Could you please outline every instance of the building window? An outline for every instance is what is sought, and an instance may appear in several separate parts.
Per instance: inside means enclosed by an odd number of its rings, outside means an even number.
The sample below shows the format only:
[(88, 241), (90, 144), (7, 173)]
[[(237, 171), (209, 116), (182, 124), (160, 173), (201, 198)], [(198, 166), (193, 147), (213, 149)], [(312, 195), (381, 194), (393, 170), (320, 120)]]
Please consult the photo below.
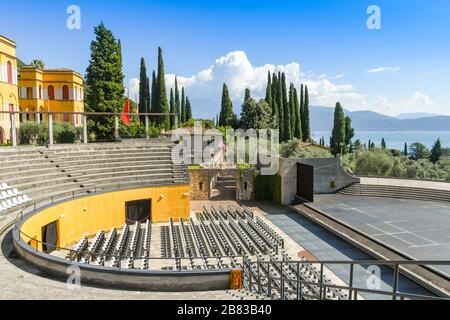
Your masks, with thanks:
[(49, 100), (53, 100), (55, 99), (55, 95), (54, 88), (51, 84), (48, 88), (48, 98)]
[(27, 87), (26, 90), (26, 99), (31, 99), (33, 98), (32, 89), (31, 87)]
[(63, 100), (69, 100), (69, 89), (67, 85), (64, 85), (62, 89), (63, 95)]
[(13, 82), (13, 73), (12, 66), (11, 62), (8, 61), (7, 66), (7, 82), (12, 84)]
[(42, 99), (42, 86), (39, 86), (38, 93), (39, 100), (40, 99)]
[(203, 182), (200, 182), (199, 185), (199, 189), (202, 190), (203, 190)]

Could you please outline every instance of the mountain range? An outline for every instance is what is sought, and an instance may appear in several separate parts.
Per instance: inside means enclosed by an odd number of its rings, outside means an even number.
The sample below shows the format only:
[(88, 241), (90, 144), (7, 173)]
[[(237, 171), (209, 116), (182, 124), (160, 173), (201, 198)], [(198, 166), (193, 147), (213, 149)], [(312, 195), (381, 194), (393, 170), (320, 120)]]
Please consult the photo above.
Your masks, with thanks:
[[(351, 117), (352, 121), (352, 127), (360, 131), (450, 131), (450, 116), (437, 115), (425, 113), (409, 114), (404, 114), (397, 117), (392, 117), (371, 111), (351, 111), (345, 110), (345, 115)], [(313, 131), (331, 131), (333, 126), (334, 108), (318, 106), (311, 106), (310, 111), (311, 127)]]

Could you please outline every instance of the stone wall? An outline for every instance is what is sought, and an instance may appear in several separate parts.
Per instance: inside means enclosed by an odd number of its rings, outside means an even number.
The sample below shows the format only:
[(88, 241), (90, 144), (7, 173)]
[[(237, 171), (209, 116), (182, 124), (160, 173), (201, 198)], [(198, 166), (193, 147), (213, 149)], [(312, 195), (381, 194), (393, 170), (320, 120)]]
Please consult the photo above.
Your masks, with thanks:
[(210, 176), (212, 170), (206, 169), (189, 169), (190, 185), (190, 200), (209, 200), (210, 194), (210, 183), (214, 175)]
[(199, 169), (189, 169), (190, 183), (190, 200), (209, 200), (211, 191), (211, 183), (218, 174), (222, 173), (225, 175), (232, 175), (236, 181), (236, 200), (251, 200), (253, 189), (253, 178), (256, 173), (254, 169), (224, 169), (203, 168)]
[(333, 193), (353, 183), (360, 182), (359, 178), (351, 176), (344, 171), (340, 163), (339, 159), (333, 158), (293, 158), (285, 159), (281, 158), (279, 173), (282, 179), (281, 191), (282, 197), (282, 204), (290, 204), (295, 197), (297, 190), (297, 163), (301, 163), (313, 166), (314, 168), (314, 194), (320, 194)]
[(237, 185), (237, 190), (236, 192), (237, 196), (237, 200), (252, 200), (253, 193), (254, 187), (253, 182), (254, 184), (254, 178), (256, 174), (256, 171), (252, 169), (241, 169)]

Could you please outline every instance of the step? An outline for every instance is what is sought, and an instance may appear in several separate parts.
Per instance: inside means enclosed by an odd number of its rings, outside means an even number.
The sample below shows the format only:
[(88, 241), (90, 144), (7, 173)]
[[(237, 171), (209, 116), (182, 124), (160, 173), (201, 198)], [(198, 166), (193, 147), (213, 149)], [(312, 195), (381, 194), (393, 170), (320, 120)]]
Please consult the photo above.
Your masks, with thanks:
[[(40, 166), (36, 166), (36, 168), (31, 167), (27, 170), (18, 170), (18, 168), (6, 168), (2, 168), (2, 172), (0, 174), (0, 180), (5, 179), (9, 179), (25, 177), (41, 176), (53, 174), (57, 172), (61, 175), (61, 170), (52, 165), (53, 166), (44, 166), (46, 167)], [(26, 169), (27, 167), (22, 168)]]
[(29, 196), (34, 199), (37, 198), (36, 194), (37, 195), (55, 194), (69, 192), (69, 191), (78, 190), (82, 189), (79, 184), (77, 184), (73, 182), (64, 182), (66, 183), (62, 183), (54, 185), (48, 185), (39, 186), (28, 189), (23, 189), (23, 193), (28, 195)]
[(139, 179), (139, 176), (148, 175), (162, 175), (173, 176), (172, 170), (162, 169), (154, 169), (150, 170), (131, 170), (119, 172), (114, 171), (110, 171), (102, 173), (86, 174), (81, 176), (81, 178), (76, 181), (89, 181), (96, 180), (104, 178), (107, 178), (112, 176), (117, 178), (124, 177), (130, 178), (131, 176), (135, 177), (136, 175)]
[(389, 197), (403, 198), (412, 199), (420, 199), (437, 200), (450, 201), (450, 198), (446, 196), (437, 196), (430, 194), (415, 194), (407, 193), (377, 192), (360, 192), (356, 193), (348, 192), (343, 191), (345, 192), (340, 192), (340, 194), (348, 195), (363, 196)]
[(375, 188), (357, 188), (355, 189), (345, 189), (346, 192), (352, 192), (356, 193), (365, 192), (375, 192), (390, 193), (413, 194), (424, 195), (424, 194), (436, 196), (443, 196), (450, 197), (450, 192), (438, 190), (429, 190), (425, 189), (421, 190), (411, 189), (399, 188), (395, 189)]
[(96, 181), (96, 186), (95, 184), (96, 189), (101, 189), (105, 187), (112, 186), (115, 188), (124, 188), (133, 186), (140, 187), (138, 186), (161, 185), (173, 185), (179, 183), (171, 179), (166, 179), (152, 178), (152, 176), (146, 177), (144, 176), (137, 180), (129, 179), (124, 180), (119, 178), (114, 180), (114, 178), (107, 180), (100, 180)]
[(58, 162), (60, 163), (69, 161), (80, 160), (93, 159), (91, 160), (103, 159), (118, 158), (122, 158), (145, 157), (151, 159), (159, 159), (157, 158), (166, 159), (171, 159), (170, 154), (166, 153), (150, 153), (146, 154), (142, 153), (129, 153), (127, 154), (120, 154), (102, 155), (100, 154), (72, 156), (64, 157), (49, 157), (48, 159), (53, 162)]
[(48, 180), (51, 181), (63, 179), (67, 179), (69, 177), (64, 173), (62, 173), (59, 169), (55, 168), (56, 169), (52, 173), (44, 175), (39, 174), (27, 175), (16, 175), (12, 177), (8, 178), (2, 178), (4, 181), (12, 185), (19, 185), (29, 183), (41, 183), (39, 182), (44, 181)]
[(58, 152), (44, 152), (45, 155), (52, 156), (60, 156), (78, 154), (113, 154), (134, 153), (157, 152), (171, 152), (171, 147), (156, 147), (154, 148), (140, 148), (142, 149), (135, 148), (113, 149), (74, 149), (66, 150)]
[(64, 168), (67, 167), (72, 168), (79, 167), (83, 167), (91, 165), (113, 165), (116, 163), (125, 163), (146, 162), (172, 164), (171, 158), (165, 157), (166, 158), (158, 157), (151, 158), (148, 156), (144, 157), (133, 157), (129, 158), (125, 157), (119, 158), (99, 159), (95, 159), (94, 164), (91, 158), (82, 160), (64, 161), (63, 162), (57, 161), (52, 162), (58, 167)]
[(169, 164), (170, 165), (164, 164), (154, 164), (150, 163), (145, 163), (138, 165), (129, 165), (128, 163), (114, 164), (106, 166), (90, 166), (76, 167), (75, 170), (70, 168), (71, 167), (66, 168), (62, 168), (62, 170), (71, 176), (80, 175), (99, 173), (106, 172), (120, 172), (139, 169), (140, 170), (148, 170), (155, 169), (153, 170), (163, 169), (167, 170), (174, 171), (173, 167)]
[(23, 192), (26, 190), (30, 190), (34, 191), (34, 189), (42, 187), (51, 186), (58, 186), (62, 184), (70, 183), (75, 184), (74, 179), (66, 176), (62, 177), (53, 179), (43, 180), (41, 179), (39, 180), (26, 183), (16, 184), (12, 184), (14, 187)]

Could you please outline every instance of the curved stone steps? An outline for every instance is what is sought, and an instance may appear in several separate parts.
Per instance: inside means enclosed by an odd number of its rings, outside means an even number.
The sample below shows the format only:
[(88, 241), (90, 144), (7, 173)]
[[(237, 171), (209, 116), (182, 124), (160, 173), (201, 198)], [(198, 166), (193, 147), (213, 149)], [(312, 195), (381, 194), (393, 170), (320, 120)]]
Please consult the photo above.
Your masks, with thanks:
[(357, 183), (343, 189), (338, 192), (340, 194), (358, 196), (381, 197), (403, 199), (422, 200), (427, 201), (450, 202), (450, 191), (431, 189), (407, 187), (395, 186), (375, 185), (359, 184)]

